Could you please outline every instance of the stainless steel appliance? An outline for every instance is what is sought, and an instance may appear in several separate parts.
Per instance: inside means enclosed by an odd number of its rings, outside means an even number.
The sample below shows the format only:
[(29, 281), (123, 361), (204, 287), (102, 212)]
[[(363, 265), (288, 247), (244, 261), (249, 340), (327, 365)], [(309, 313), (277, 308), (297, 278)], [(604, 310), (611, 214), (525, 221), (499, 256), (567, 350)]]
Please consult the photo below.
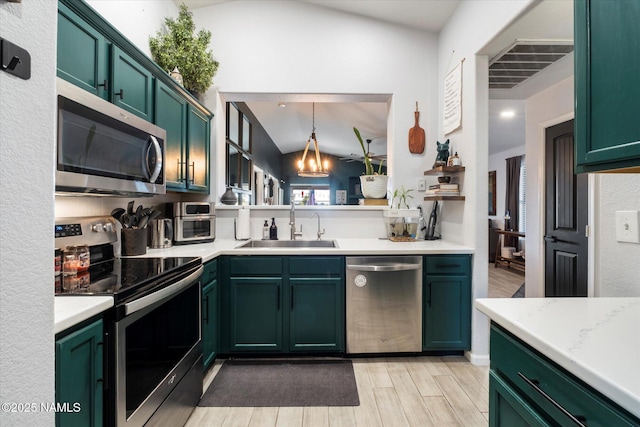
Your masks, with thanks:
[(422, 258), (418, 256), (387, 256), (383, 257), (346, 257), (346, 349), (349, 354), (371, 353), (422, 352)]
[(149, 222), (149, 247), (155, 249), (169, 248), (172, 247), (173, 241), (173, 221), (170, 219), (154, 219)]
[(57, 78), (57, 147), (56, 192), (86, 193), (112, 195), (143, 195), (166, 194), (166, 189), (163, 167), (166, 135), (165, 130), (59, 78)]
[(179, 202), (173, 204), (174, 222), (174, 244), (181, 244), (210, 242), (215, 240), (215, 207), (212, 203), (204, 202)]
[(201, 303), (201, 284), (199, 280), (203, 270), (201, 257), (151, 258), (114, 258), (113, 244), (117, 237), (114, 219), (110, 217), (58, 218), (55, 226), (56, 246), (63, 248), (81, 242), (90, 245), (91, 261), (89, 270), (81, 274), (59, 278), (56, 284), (56, 296), (75, 295), (110, 296), (114, 297), (114, 308), (105, 313), (105, 376), (103, 384), (105, 399), (105, 426), (119, 426), (184, 425), (202, 395), (203, 368), (200, 335)]

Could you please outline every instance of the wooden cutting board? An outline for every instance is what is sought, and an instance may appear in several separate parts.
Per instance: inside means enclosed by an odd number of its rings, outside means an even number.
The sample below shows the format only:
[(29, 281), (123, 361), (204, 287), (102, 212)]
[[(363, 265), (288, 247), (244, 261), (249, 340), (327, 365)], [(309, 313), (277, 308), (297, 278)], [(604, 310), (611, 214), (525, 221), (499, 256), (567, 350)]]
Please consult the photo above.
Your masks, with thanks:
[(414, 127), (409, 130), (409, 148), (410, 152), (415, 154), (419, 154), (423, 153), (425, 145), (425, 130), (419, 127), (419, 117), (418, 104), (416, 103), (415, 119), (415, 123)]

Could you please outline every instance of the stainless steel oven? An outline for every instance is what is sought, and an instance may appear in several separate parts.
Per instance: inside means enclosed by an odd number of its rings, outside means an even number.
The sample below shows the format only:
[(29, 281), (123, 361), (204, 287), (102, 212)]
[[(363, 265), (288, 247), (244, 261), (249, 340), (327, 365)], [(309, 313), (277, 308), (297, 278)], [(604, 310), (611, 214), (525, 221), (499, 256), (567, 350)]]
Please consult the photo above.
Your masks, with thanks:
[(198, 257), (173, 257), (157, 258), (135, 257), (115, 258), (113, 245), (117, 237), (115, 223), (112, 217), (57, 218), (55, 227), (56, 245), (65, 251), (69, 246), (86, 245), (90, 248), (90, 265), (88, 270), (72, 275), (56, 276), (55, 296), (111, 296), (114, 300), (114, 308), (104, 313), (105, 329), (104, 345), (105, 375), (104, 387), (105, 425), (110, 427), (167, 425), (174, 426), (184, 425), (202, 395), (203, 367), (201, 341), (201, 276), (203, 271), (202, 260)]
[(180, 202), (173, 205), (174, 221), (174, 243), (179, 244), (210, 242), (215, 240), (215, 208), (212, 203), (202, 202)]

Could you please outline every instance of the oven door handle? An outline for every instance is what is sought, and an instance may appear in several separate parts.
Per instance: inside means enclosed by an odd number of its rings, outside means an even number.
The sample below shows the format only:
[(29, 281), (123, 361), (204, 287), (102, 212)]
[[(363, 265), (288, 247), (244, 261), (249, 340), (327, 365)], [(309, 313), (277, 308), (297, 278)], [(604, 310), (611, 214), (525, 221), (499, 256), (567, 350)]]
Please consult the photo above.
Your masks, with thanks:
[(204, 268), (201, 264), (198, 269), (193, 273), (177, 282), (174, 284), (131, 302), (125, 304), (125, 315), (129, 315), (147, 307), (157, 302), (168, 299), (174, 295), (191, 286), (203, 273)]

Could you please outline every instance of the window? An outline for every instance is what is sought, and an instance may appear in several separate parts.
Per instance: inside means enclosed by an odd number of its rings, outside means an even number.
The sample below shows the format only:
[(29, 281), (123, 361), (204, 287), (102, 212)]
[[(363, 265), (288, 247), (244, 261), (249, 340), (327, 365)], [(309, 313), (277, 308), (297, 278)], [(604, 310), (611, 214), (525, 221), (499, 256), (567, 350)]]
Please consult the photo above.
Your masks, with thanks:
[(251, 186), (252, 155), (251, 153), (251, 124), (248, 118), (240, 112), (236, 105), (232, 103), (227, 103), (226, 146), (227, 186), (232, 187), (237, 195), (244, 200), (244, 192), (249, 193), (250, 200)]
[(305, 185), (292, 185), (291, 187), (293, 204), (298, 205), (330, 205), (330, 186), (314, 185), (309, 186)]
[(527, 232), (526, 231), (526, 169), (525, 156), (521, 156), (521, 160), (520, 175), (519, 180), (518, 203), (518, 230), (523, 233)]

